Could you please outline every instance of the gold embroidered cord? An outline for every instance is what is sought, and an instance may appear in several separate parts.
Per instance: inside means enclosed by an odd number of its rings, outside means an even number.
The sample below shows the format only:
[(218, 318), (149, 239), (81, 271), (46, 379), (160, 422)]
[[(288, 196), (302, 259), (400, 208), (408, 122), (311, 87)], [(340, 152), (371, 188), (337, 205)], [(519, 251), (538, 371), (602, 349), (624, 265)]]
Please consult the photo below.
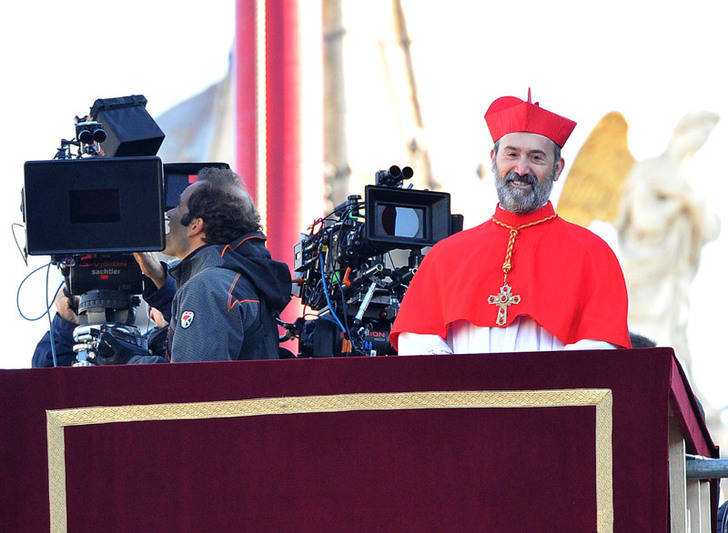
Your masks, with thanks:
[(514, 227), (504, 223), (493, 217), (490, 219), (496, 224), (510, 230), (510, 233), (504, 263), (502, 267), (504, 274), (504, 283), (507, 275), (512, 268), (511, 259), (516, 238), (520, 230), (546, 222), (557, 217), (557, 214), (553, 214), (548, 217), (529, 223)]
[(550, 216), (533, 222), (514, 227), (497, 220), (494, 216), (491, 220), (498, 225), (502, 226), (510, 231), (505, 260), (502, 267), (504, 274), (504, 281), (499, 293), (488, 297), (488, 304), (494, 305), (498, 308), (496, 320), (496, 325), (501, 326), (505, 326), (507, 322), (507, 309), (510, 305), (519, 304), (521, 301), (521, 296), (512, 294), (512, 290), (507, 281), (508, 274), (512, 269), (512, 263), (511, 261), (517, 235), (522, 230), (548, 221), (555, 218), (558, 215), (554, 214)]

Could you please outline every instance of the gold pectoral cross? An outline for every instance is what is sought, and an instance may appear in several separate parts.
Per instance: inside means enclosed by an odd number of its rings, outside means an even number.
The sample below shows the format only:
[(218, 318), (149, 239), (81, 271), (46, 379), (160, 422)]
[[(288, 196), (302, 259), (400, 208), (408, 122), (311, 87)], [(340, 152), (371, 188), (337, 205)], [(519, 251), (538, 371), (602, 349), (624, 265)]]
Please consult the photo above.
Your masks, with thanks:
[(504, 281), (504, 285), (500, 289), (500, 293), (496, 295), (490, 295), (488, 299), (488, 303), (498, 306), (498, 312), (496, 322), (497, 325), (502, 326), (506, 324), (507, 318), (507, 309), (510, 305), (519, 304), (521, 300), (521, 295), (512, 295), (512, 290), (508, 283)]
[(512, 258), (516, 238), (521, 230), (546, 222), (558, 216), (554, 213), (542, 219), (515, 227), (504, 223), (498, 220), (493, 216), (491, 220), (496, 224), (509, 230), (509, 238), (507, 243), (505, 260), (502, 266), (502, 270), (504, 274), (504, 284), (500, 289), (500, 293), (496, 295), (490, 295), (487, 303), (498, 306), (498, 312), (496, 322), (497, 326), (504, 326), (507, 321), (507, 309), (510, 305), (519, 304), (521, 301), (521, 295), (512, 295), (512, 290), (507, 281), (507, 276), (513, 267)]

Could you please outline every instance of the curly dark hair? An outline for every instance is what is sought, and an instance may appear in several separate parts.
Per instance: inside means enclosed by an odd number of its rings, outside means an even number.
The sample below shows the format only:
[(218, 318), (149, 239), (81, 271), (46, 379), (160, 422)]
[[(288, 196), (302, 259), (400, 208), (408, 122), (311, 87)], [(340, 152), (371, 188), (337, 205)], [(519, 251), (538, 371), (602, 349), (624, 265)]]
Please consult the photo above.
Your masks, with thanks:
[(195, 218), (202, 218), (204, 222), (204, 241), (209, 244), (227, 244), (244, 234), (261, 231), (260, 218), (251, 199), (243, 187), (239, 176), (230, 169), (204, 168), (198, 174), (198, 185), (188, 199), (188, 213), (182, 218), (181, 223), (186, 226)]

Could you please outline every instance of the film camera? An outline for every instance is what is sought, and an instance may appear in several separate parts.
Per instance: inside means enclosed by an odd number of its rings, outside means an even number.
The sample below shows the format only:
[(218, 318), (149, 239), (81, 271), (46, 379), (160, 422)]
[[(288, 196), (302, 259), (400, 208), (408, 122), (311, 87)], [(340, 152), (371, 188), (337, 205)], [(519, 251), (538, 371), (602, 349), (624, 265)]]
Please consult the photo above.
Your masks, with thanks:
[(76, 117), (75, 138), (71, 140), (62, 139), (54, 160), (26, 161), (22, 206), (26, 230), (26, 252), (30, 255), (49, 255), (62, 272), (69, 296), (79, 296), (78, 313), (81, 324), (74, 331), (78, 365), (95, 361), (101, 336), (106, 332), (130, 349), (147, 352), (146, 340), (134, 325), (135, 309), (140, 303), (138, 296), (143, 290), (143, 274), (130, 252), (163, 250), (165, 243), (164, 211), (177, 205), (179, 194), (196, 176), (196, 172), (206, 166), (229, 166), (218, 163), (163, 164), (156, 155), (165, 135), (146, 110), (147, 101), (141, 94), (126, 97), (96, 100), (85, 118)]
[(404, 294), (422, 259), (422, 249), (462, 229), (463, 216), (450, 214), (450, 197), (449, 193), (402, 188), (403, 181), (413, 176), (411, 167), (393, 167), (375, 174), (375, 185), (365, 186), (365, 200), (358, 195), (351, 196), (326, 217), (315, 222), (309, 234), (303, 234), (294, 248), (294, 295), (299, 296), (303, 304), (318, 312), (317, 318), (308, 321), (305, 315), (287, 327), (289, 337), (298, 336), (300, 356), (383, 355), (396, 353), (389, 342), (389, 333)]

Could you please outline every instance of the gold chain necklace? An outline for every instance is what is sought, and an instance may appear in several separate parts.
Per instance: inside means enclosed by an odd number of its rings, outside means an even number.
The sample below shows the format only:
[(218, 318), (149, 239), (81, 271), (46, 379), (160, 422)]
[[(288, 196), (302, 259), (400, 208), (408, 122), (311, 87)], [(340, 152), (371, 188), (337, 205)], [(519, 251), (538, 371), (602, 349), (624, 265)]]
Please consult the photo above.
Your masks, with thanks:
[(511, 261), (516, 238), (520, 230), (546, 222), (557, 217), (556, 213), (545, 218), (515, 227), (504, 223), (500, 221), (493, 216), (491, 220), (496, 224), (510, 230), (509, 238), (506, 253), (505, 260), (502, 266), (504, 274), (504, 281), (499, 293), (488, 297), (488, 304), (496, 305), (498, 309), (496, 324), (500, 326), (505, 326), (507, 319), (507, 308), (511, 305), (521, 303), (521, 295), (512, 295), (512, 290), (507, 281), (508, 274), (512, 269), (512, 263)]

